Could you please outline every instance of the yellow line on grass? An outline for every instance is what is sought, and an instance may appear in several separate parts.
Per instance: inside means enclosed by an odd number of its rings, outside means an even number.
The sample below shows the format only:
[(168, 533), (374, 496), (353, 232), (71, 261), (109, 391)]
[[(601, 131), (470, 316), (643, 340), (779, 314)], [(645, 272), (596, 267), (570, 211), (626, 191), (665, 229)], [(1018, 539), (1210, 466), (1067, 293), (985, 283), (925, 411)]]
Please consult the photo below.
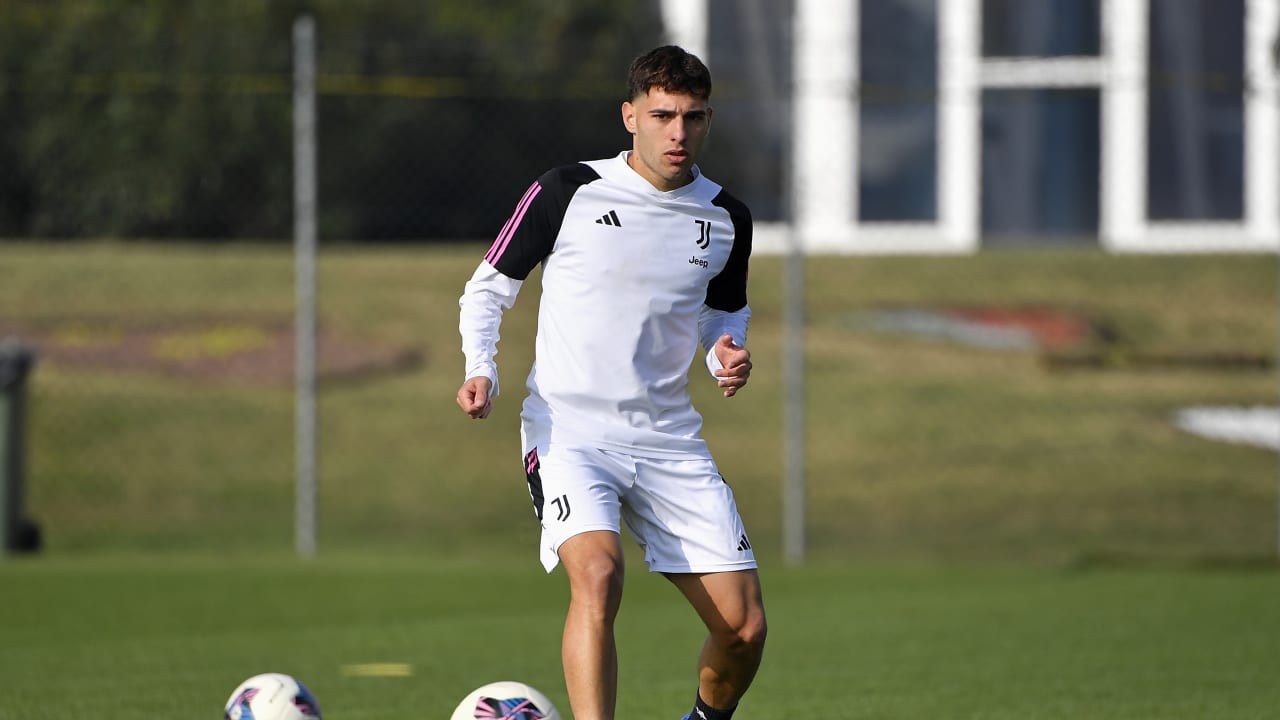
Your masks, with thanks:
[(341, 666), (341, 672), (344, 676), (359, 677), (407, 677), (413, 674), (412, 666), (405, 663), (366, 663), (362, 664), (349, 664)]

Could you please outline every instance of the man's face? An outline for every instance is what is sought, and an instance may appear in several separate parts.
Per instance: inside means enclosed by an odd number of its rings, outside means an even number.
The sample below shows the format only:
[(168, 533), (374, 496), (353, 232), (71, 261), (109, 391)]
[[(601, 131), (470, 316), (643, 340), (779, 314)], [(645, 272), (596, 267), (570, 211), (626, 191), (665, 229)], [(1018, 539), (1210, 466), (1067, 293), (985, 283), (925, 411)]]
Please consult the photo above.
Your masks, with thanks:
[(625, 126), (633, 135), (633, 150), (628, 160), (632, 167), (659, 190), (671, 191), (692, 181), (691, 169), (710, 128), (712, 110), (706, 100), (682, 93), (669, 93), (658, 88), (651, 88), (647, 94), (622, 104), (622, 114)]

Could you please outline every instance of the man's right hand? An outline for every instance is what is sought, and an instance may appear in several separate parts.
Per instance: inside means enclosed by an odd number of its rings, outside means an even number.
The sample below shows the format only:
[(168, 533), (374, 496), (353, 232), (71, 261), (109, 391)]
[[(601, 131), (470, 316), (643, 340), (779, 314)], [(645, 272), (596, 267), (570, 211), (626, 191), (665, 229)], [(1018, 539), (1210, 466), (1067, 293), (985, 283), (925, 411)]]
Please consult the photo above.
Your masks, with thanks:
[(457, 401), (462, 410), (470, 417), (474, 419), (483, 419), (488, 417), (492, 408), (490, 393), (492, 384), (488, 377), (478, 376), (467, 379), (460, 388), (457, 395)]

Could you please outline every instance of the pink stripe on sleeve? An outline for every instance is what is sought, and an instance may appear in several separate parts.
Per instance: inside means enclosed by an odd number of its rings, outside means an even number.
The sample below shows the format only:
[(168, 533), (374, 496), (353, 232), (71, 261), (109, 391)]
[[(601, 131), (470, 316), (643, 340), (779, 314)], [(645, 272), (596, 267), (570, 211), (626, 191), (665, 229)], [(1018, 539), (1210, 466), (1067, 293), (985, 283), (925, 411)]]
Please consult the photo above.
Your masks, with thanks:
[(491, 265), (495, 265), (505, 250), (533, 200), (542, 189), (540, 183), (534, 182), (526, 192), (517, 206), (514, 212), (486, 254), (484, 259)]

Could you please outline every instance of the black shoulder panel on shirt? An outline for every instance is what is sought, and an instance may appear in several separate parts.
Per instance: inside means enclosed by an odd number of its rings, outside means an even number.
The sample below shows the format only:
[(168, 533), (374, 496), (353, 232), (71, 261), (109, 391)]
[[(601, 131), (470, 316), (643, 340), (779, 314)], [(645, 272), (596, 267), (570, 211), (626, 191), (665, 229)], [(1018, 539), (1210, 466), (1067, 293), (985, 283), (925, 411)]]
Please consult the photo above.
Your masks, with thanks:
[(705, 304), (714, 309), (729, 312), (740, 310), (747, 305), (747, 282), (749, 257), (751, 252), (753, 227), (750, 212), (746, 205), (723, 189), (712, 201), (714, 205), (723, 208), (729, 213), (734, 230), (733, 246), (726, 267), (709, 282)]
[(599, 179), (599, 174), (584, 163), (554, 168), (544, 173), (526, 192), (484, 258), (502, 273), (514, 279), (524, 280), (532, 270), (548, 256), (554, 247), (568, 205), (575, 192), (583, 185)]

